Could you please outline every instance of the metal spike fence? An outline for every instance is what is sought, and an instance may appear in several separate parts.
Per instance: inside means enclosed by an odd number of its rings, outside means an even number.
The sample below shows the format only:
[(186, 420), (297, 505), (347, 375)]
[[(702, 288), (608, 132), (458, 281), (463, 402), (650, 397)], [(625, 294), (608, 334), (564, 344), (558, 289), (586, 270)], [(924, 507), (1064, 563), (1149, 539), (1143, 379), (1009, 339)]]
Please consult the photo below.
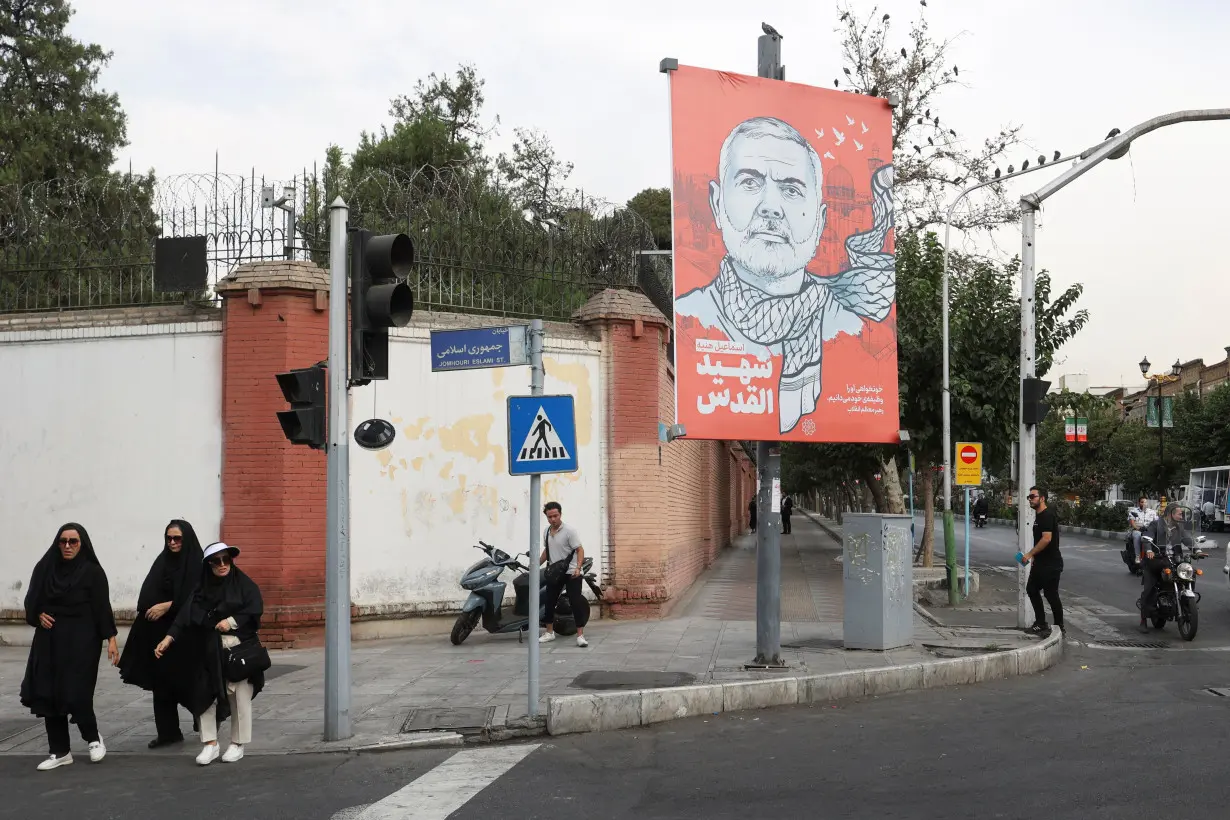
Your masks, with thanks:
[[(351, 224), (379, 233), (405, 231), (415, 241), (418, 263), (408, 280), (422, 309), (566, 320), (593, 294), (607, 287), (642, 290), (669, 316), (669, 257), (642, 255), (655, 247), (650, 229), (635, 213), (578, 193), (560, 194), (525, 208), (523, 192), (501, 188), (488, 174), (425, 167), (414, 174), (365, 173), (360, 176), (312, 169), (286, 182), (250, 175), (189, 174), (157, 179), (127, 175), (0, 188), (0, 313), (182, 303), (213, 304), (215, 283), (244, 263), (282, 259), (310, 260), (325, 266), (328, 258), (328, 204), (340, 194), (351, 208)], [(209, 271), (207, 287), (199, 292), (158, 292), (153, 277), (156, 238), (205, 236)]]

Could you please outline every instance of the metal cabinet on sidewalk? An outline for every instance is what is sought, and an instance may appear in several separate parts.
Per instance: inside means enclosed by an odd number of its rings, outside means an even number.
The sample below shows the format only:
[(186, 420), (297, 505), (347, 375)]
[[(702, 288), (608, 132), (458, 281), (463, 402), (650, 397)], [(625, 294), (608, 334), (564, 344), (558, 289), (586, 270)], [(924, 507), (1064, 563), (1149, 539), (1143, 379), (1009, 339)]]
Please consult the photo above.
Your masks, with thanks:
[(843, 635), (845, 649), (887, 650), (910, 645), (913, 640), (913, 603), (911, 518), (905, 515), (859, 514), (846, 513), (843, 518), (843, 586), (844, 602)]

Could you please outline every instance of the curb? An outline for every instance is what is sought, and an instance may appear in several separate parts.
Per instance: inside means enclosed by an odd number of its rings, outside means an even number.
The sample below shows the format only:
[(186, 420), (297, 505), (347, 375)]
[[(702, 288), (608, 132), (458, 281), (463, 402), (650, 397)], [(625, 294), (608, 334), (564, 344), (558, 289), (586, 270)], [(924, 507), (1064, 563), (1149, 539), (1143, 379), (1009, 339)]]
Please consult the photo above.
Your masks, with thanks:
[(624, 729), (708, 714), (859, 698), (907, 691), (978, 683), (1040, 672), (1058, 663), (1063, 653), (1062, 631), (1057, 630), (1035, 645), (1007, 651), (905, 665), (808, 676), (583, 695), (550, 696), (548, 700), (547, 733), (553, 735)]
[[(1121, 539), (1126, 536), (1126, 531), (1111, 531), (1060, 524), (1060, 531), (1072, 534), (1084, 535), (1108, 540)], [(1015, 519), (988, 518), (988, 523), (1001, 526), (1016, 527)], [(960, 518), (964, 516), (956, 516)]]

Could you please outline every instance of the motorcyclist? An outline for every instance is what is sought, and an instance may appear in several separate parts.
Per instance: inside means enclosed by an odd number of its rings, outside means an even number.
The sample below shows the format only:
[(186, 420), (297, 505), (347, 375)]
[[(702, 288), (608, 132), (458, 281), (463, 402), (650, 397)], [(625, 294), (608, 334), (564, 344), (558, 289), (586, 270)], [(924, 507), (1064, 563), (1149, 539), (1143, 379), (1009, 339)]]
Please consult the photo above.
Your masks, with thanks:
[(1162, 570), (1169, 565), (1164, 552), (1168, 550), (1175, 554), (1184, 546), (1193, 547), (1194, 543), (1184, 524), (1183, 517), (1183, 507), (1177, 504), (1171, 504), (1162, 515), (1151, 522), (1144, 534), (1151, 538), (1153, 543), (1147, 546), (1142, 564), (1144, 589), (1141, 598), (1141, 619), (1139, 628), (1143, 633), (1148, 631), (1147, 615), (1155, 604)]
[(1147, 498), (1141, 497), (1138, 502), (1138, 506), (1128, 509), (1130, 533), (1138, 560), (1143, 560), (1143, 551), (1141, 547), (1141, 537), (1147, 527), (1157, 520), (1157, 513), (1149, 508)]
[(976, 519), (982, 516), (986, 516), (988, 513), (988, 503), (985, 495), (980, 495), (974, 503), (973, 514)]

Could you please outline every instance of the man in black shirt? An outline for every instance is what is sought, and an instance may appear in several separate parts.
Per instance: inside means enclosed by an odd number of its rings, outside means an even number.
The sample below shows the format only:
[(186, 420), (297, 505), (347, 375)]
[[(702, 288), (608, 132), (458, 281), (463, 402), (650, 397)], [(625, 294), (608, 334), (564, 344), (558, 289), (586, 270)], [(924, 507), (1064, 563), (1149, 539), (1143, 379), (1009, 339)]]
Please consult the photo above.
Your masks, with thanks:
[(1027, 500), (1036, 513), (1033, 531), (1034, 547), (1023, 556), (1023, 563), (1033, 561), (1026, 589), (1035, 612), (1035, 623), (1025, 631), (1045, 636), (1050, 634), (1043, 606), (1043, 595), (1050, 605), (1054, 622), (1057, 627), (1064, 629), (1061, 601), (1059, 597), (1059, 581), (1064, 567), (1060, 547), (1059, 524), (1056, 513), (1047, 506), (1045, 491), (1037, 487), (1031, 487)]

